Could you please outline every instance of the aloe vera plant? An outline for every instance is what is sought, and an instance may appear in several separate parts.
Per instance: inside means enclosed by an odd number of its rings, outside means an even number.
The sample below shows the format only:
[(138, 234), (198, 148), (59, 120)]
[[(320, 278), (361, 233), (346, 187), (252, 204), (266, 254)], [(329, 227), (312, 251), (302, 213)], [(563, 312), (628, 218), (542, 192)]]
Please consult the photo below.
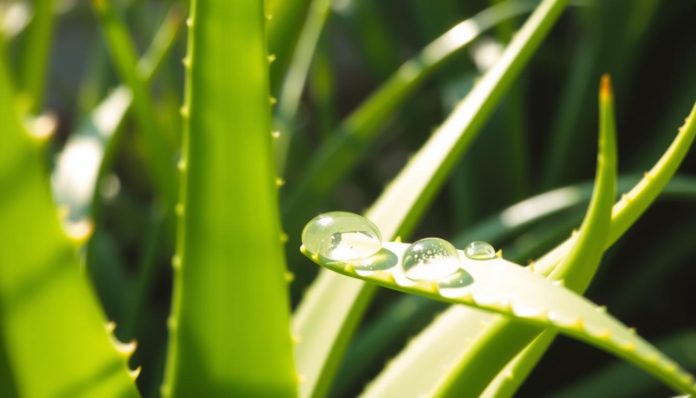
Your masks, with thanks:
[[(672, 3), (617, 1), (513, 0), (466, 3), (447, 0), (435, 4), (315, 0), (120, 2), (109, 0), (73, 3), (14, 0), (0, 5), (0, 397), (262, 396), (470, 397), (548, 396), (696, 394), (692, 308), (687, 297), (692, 268), (696, 176), (690, 151), (696, 132), (692, 66), (687, 34), (672, 34), (694, 6)], [(671, 49), (642, 45), (646, 37), (672, 36)], [(653, 76), (672, 76), (657, 88), (648, 83)], [(599, 82), (597, 114), (587, 104), (595, 101), (595, 81)], [(623, 44), (621, 52), (608, 51), (608, 42)], [(654, 64), (655, 55), (680, 62)], [(594, 359), (592, 346), (611, 355)]]

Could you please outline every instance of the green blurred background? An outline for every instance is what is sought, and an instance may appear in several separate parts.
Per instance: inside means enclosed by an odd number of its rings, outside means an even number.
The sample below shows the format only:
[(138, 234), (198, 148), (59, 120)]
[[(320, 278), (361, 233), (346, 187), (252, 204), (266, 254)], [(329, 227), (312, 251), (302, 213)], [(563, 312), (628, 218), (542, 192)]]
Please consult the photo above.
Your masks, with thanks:
[[(621, 175), (639, 175), (650, 167), (670, 142), (696, 98), (696, 2), (689, 0), (589, 0), (575, 3), (561, 18), (451, 177), (415, 233), (414, 239), (430, 236), (452, 238), (476, 229), (478, 224), (524, 198), (555, 188), (587, 181), (594, 177), (597, 125), (597, 88), (600, 74), (608, 71), (614, 79)], [(173, 253), (174, 225), (154, 198), (153, 183), (146, 178), (143, 147), (137, 139), (137, 126), (129, 116), (120, 129), (109, 168), (104, 170), (94, 211), (96, 231), (85, 251), (86, 266), (109, 317), (125, 327), (117, 329), (121, 339), (136, 338), (140, 344), (132, 363), (144, 367), (138, 384), (146, 396), (157, 396), (162, 373), (171, 287), (170, 259)], [(403, 63), (447, 29), (498, 1), (412, 0), (335, 0), (315, 54), (301, 105), (289, 128), (294, 132), (281, 193), (281, 202), (305, 172), (307, 162), (342, 120)], [(696, 367), (696, 315), (692, 290), (696, 274), (696, 215), (693, 195), (660, 200), (608, 253), (588, 296), (630, 325), (637, 325), (641, 334), (651, 341), (670, 341), (670, 353), (693, 371)], [(376, 144), (364, 153), (360, 166), (312, 215), (329, 210), (363, 211), (371, 203), (501, 51), (525, 16), (500, 24), (437, 72), (392, 119)], [(57, 0), (44, 102), (40, 110), (56, 114), (59, 128), (49, 144), (46, 168), (55, 167), (59, 153), (88, 114), (120, 83), (93, 9), (87, 1)], [(351, 347), (332, 396), (354, 396), (404, 344), (408, 337), (427, 324), (442, 305), (381, 290)], [(520, 396), (537, 396), (558, 392), (567, 397), (574, 385), (617, 361), (602, 352), (567, 339), (559, 339), (520, 391)], [(579, 204), (516, 233), (491, 240), (508, 258), (525, 263), (554, 245), (579, 224), (585, 204)], [(185, 36), (182, 32), (154, 79), (151, 89), (157, 105), (157, 118), (173, 141), (179, 140)], [(113, 1), (117, 12), (122, 13), (141, 54), (167, 16), (181, 26), (188, 6), (184, 1)], [(286, 220), (288, 259), (296, 280), (291, 286), (295, 305), (317, 269), (297, 254), (299, 222)], [(378, 344), (377, 357), (368, 363), (360, 362), (361, 346), (375, 330), (396, 328), (390, 317), (407, 319), (393, 337)], [(25, 72), (20, 66), (32, 24), (10, 39), (10, 51), (17, 82)], [(640, 372), (620, 376), (642, 387), (639, 391), (616, 391), (627, 396), (667, 394)], [(678, 174), (696, 176), (696, 156), (691, 151)], [(21, 7), (32, 2), (3, 0), (3, 7)]]

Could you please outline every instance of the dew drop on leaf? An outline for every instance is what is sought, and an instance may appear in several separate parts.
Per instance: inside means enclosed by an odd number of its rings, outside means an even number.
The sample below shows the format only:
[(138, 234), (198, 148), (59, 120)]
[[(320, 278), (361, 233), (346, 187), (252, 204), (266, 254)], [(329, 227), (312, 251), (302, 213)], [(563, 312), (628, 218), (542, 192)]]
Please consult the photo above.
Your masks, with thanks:
[(489, 243), (482, 241), (473, 241), (467, 245), (464, 251), (467, 257), (474, 260), (484, 260), (493, 259), (497, 256), (495, 250)]
[(322, 214), (309, 221), (302, 232), (302, 241), (304, 246), (308, 251), (332, 260), (341, 261), (362, 259), (375, 255), (382, 247), (382, 240), (380, 232), (376, 225), (364, 217), (353, 213), (336, 211)]
[(402, 263), (404, 274), (410, 279), (416, 281), (437, 281), (456, 272), (460, 266), (460, 259), (459, 254), (455, 247), (447, 241), (439, 238), (426, 238), (415, 242), (408, 247), (404, 253)]

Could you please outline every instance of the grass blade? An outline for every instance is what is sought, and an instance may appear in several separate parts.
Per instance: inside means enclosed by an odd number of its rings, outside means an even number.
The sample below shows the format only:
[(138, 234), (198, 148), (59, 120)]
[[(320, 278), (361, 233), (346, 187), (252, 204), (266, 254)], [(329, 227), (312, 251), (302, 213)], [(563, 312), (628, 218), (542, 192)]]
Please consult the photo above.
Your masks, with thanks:
[(27, 29), (21, 57), (20, 77), (19, 82), (23, 92), (27, 96), (29, 113), (37, 113), (43, 105), (44, 91), (46, 79), (46, 69), (50, 62), (52, 34), (55, 17), (54, 6), (54, 0), (38, 0), (33, 2), (33, 17)]
[(148, 163), (151, 174), (151, 179), (165, 203), (171, 205), (175, 202), (176, 192), (176, 183), (174, 171), (174, 156), (173, 143), (166, 139), (156, 119), (155, 105), (144, 80), (138, 72), (138, 57), (133, 43), (122, 20), (112, 8), (111, 0), (93, 0), (93, 4), (103, 30), (115, 66), (121, 78), (132, 92), (133, 107), (135, 119), (141, 131), (141, 136), (148, 154), (145, 159)]
[[(468, 145), (500, 99), (565, 7), (565, 0), (546, 0), (540, 4), (497, 63), (462, 102), (400, 174), (368, 212), (369, 216), (379, 227), (387, 239), (409, 233), (451, 169), (456, 159)], [(322, 271), (297, 310), (293, 321), (294, 330), (301, 340), (296, 349), (298, 369), (305, 381), (300, 387), (301, 396), (323, 396), (342, 356), (349, 338), (375, 290), (374, 286), (367, 285)]]
[(139, 395), (128, 372), (127, 361), (135, 345), (121, 345), (125, 352), (119, 352), (106, 328), (104, 316), (84, 274), (80, 271), (75, 247), (63, 233), (50, 194), (38, 151), (20, 125), (12, 98), (4, 59), (0, 59), (0, 108), (2, 112), (2, 131), (3, 143), (0, 147), (0, 190), (3, 194), (0, 200), (0, 312), (2, 328), (0, 356), (5, 356), (13, 380), (0, 380), (14, 385), (17, 393), (22, 396), (106, 396), (135, 397)]
[(409, 98), (431, 74), (480, 35), (504, 20), (527, 12), (533, 8), (529, 2), (517, 2), (507, 3), (487, 9), (472, 18), (459, 23), (423, 49), (418, 56), (402, 65), (393, 76), (345, 120), (339, 128), (338, 134), (333, 135), (318, 151), (302, 178), (289, 194), (284, 210), (290, 229), (298, 228), (356, 165), (361, 155), (368, 146), (376, 141), (381, 128), (386, 124), (393, 112)]
[(286, 75), (286, 72), (293, 58), (298, 39), (300, 37), (303, 25), (306, 19), (312, 0), (269, 0), (266, 7), (267, 29), (267, 33), (268, 53), (274, 55), (276, 59), (273, 66), (270, 71), (271, 81), (271, 93), (275, 93), (279, 90)]
[(308, 9), (306, 19), (298, 39), (297, 46), (293, 54), (286, 74), (283, 79), (280, 87), (278, 113), (276, 124), (279, 133), (275, 141), (276, 159), (278, 166), (279, 174), (283, 175), (292, 132), (292, 126), (300, 101), (315, 50), (331, 8), (332, 0), (313, 0)]
[[(68, 219), (74, 222), (86, 219), (94, 211), (95, 189), (102, 174), (111, 169), (109, 163), (118, 140), (116, 136), (132, 104), (132, 92), (126, 87), (122, 85), (112, 91), (79, 125), (77, 129), (69, 137), (58, 159), (52, 178), (54, 197), (59, 206), (67, 206), (69, 210)], [(145, 85), (150, 85), (156, 72), (173, 49), (181, 23), (181, 12), (175, 5), (170, 10), (147, 51), (138, 63), (138, 73)]]
[(331, 0), (314, 0), (309, 8), (307, 18), (298, 40), (297, 47), (283, 82), (280, 94), (279, 109), (280, 117), (287, 121), (294, 117), (297, 110), (314, 52), (326, 20), (330, 12)]
[[(296, 395), (296, 376), (293, 369), (292, 348), (289, 332), (289, 305), (277, 204), (274, 166), (272, 160), (268, 67), (263, 28), (263, 1), (215, 2), (193, 0), (191, 6), (189, 52), (187, 56), (187, 89), (184, 107), (185, 125), (181, 193), (177, 255), (174, 260), (175, 280), (166, 381), (162, 395), (169, 397), (214, 396), (248, 396), (253, 395), (291, 397)], [(240, 156), (230, 156), (237, 147), (246, 149)], [(244, 39), (229, 41), (230, 37)]]

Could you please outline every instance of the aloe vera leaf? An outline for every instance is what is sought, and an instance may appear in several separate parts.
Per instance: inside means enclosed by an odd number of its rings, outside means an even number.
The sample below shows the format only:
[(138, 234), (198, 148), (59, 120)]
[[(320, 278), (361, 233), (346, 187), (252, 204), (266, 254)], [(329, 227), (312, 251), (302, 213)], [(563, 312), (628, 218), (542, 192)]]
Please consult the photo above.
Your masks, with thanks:
[[(592, 108), (592, 95), (587, 90), (592, 87), (591, 81), (599, 74), (599, 66), (608, 69), (618, 78), (630, 75), (630, 70), (625, 67), (635, 64), (636, 53), (644, 46), (646, 30), (658, 14), (661, 1), (655, 0), (638, 0), (631, 3), (631, 8), (619, 3), (592, 0), (593, 7), (588, 8), (590, 15), (581, 15), (580, 23), (583, 31), (580, 45), (574, 54), (560, 106), (552, 123), (550, 145), (543, 163), (542, 186), (548, 188), (577, 178), (579, 156), (588, 152), (590, 143), (583, 139), (582, 130), (587, 127), (583, 118)], [(621, 90), (628, 98), (636, 94)], [(618, 17), (622, 19), (622, 23), (616, 23)]]
[(596, 175), (593, 195), (589, 205), (588, 210), (572, 247), (557, 267), (550, 273), (549, 278), (556, 280), (564, 280), (567, 287), (576, 292), (584, 292), (589, 285), (598, 267), (603, 254), (611, 222), (612, 207), (616, 193), (617, 163), (616, 134), (613, 95), (611, 91), (611, 84), (608, 75), (603, 75), (601, 82), (599, 100), (599, 129), (600, 133)]
[(26, 97), (29, 112), (36, 113), (40, 110), (43, 104), (44, 90), (46, 80), (46, 69), (50, 62), (52, 35), (55, 18), (54, 5), (54, 0), (38, 0), (33, 2), (33, 14), (32, 19), (27, 28), (22, 50), (19, 71), (19, 86), (21, 91)]
[(151, 179), (165, 204), (171, 205), (175, 202), (176, 192), (176, 186), (173, 143), (169, 141), (162, 131), (156, 118), (155, 105), (143, 78), (138, 73), (138, 58), (134, 44), (129, 36), (126, 26), (117, 13), (112, 9), (111, 0), (91, 0), (100, 22), (112, 60), (121, 78), (132, 92), (133, 109), (136, 122), (140, 130), (140, 136), (145, 145), (148, 156), (144, 157), (149, 169)]
[[(677, 135), (665, 152), (651, 169), (643, 174), (643, 178), (615, 204), (612, 211), (612, 223), (606, 246), (608, 247), (621, 237), (634, 222), (638, 219), (661, 192), (674, 174), (686, 155), (696, 135), (696, 102)], [(572, 244), (573, 238), (571, 237), (537, 261), (535, 265), (535, 271), (544, 274), (549, 273)]]
[(135, 397), (139, 396), (128, 370), (127, 359), (135, 346), (123, 345), (121, 353), (106, 329), (104, 316), (84, 274), (80, 271), (75, 246), (63, 233), (52, 200), (37, 148), (20, 125), (12, 95), (4, 59), (0, 58), (0, 109), (2, 109), (2, 131), (3, 143), (0, 147), (0, 190), (3, 194), (0, 202), (0, 322), (3, 326), (1, 345), (13, 380), (1, 380), (15, 385), (15, 391), (22, 396), (114, 396)]
[[(592, 184), (588, 182), (560, 188), (531, 197), (505, 209), (463, 232), (451, 240), (454, 245), (461, 247), (474, 240), (481, 240), (499, 244), (506, 256), (516, 262), (533, 258), (559, 242), (582, 218), (583, 212), (574, 212), (560, 219), (553, 219), (553, 215), (588, 202), (592, 192)], [(424, 324), (431, 322), (434, 313), (443, 309), (444, 303), (425, 299), (419, 296), (406, 295), (397, 299), (379, 312), (371, 323), (364, 326), (356, 336), (347, 351), (331, 393), (346, 393), (357, 381), (374, 372), (385, 358), (398, 352), (403, 341), (423, 329)], [(696, 178), (684, 175), (675, 175), (665, 188), (660, 198), (672, 201), (696, 201)], [(525, 232), (530, 227), (540, 224), (541, 220), (559, 230), (550, 234), (554, 240), (547, 246), (545, 237), (540, 241), (534, 230)], [(641, 178), (637, 175), (620, 176), (617, 183), (618, 190), (624, 191), (629, 189)], [(633, 283), (626, 283), (616, 293), (620, 297)], [(685, 250), (689, 243), (688, 232), (680, 246)], [(550, 227), (541, 225), (537, 228), (545, 235)], [(644, 288), (630, 288), (630, 292), (644, 292)], [(636, 274), (631, 279), (652, 279)], [(515, 236), (519, 236), (520, 243), (510, 240)], [(432, 380), (434, 377), (424, 376), (421, 380)], [(611, 307), (619, 313), (618, 304)], [(416, 373), (424, 371), (415, 365)], [(669, 253), (684, 251), (667, 249)], [(435, 369), (437, 377), (441, 374), (440, 369)], [(422, 359), (428, 364), (434, 360)], [(476, 329), (481, 330), (480, 325), (473, 325)], [(651, 264), (653, 260), (647, 260), (646, 264)], [(402, 364), (402, 368), (413, 366)], [(443, 362), (454, 363), (453, 359)], [(412, 377), (401, 375), (407, 379)]]
[[(409, 234), (415, 224), (452, 167), (457, 157), (470, 143), (503, 94), (529, 59), (565, 6), (565, 0), (545, 0), (538, 7), (505, 51), (498, 63), (490, 69), (468, 96), (460, 103), (449, 117), (374, 204), (368, 213), (387, 239)], [(349, 338), (375, 290), (374, 286), (367, 285), (325, 272), (321, 272), (296, 311), (293, 323), (294, 332), (300, 339), (295, 351), (298, 370), (304, 381), (300, 386), (300, 396), (323, 396), (342, 356)]]
[(378, 138), (379, 132), (397, 107), (403, 104), (429, 76), (460, 50), (465, 47), (485, 31), (491, 28), (501, 21), (528, 12), (532, 7), (526, 2), (511, 2), (484, 10), (475, 16), (456, 25), (424, 48), (418, 56), (402, 65), (393, 76), (343, 121), (337, 133), (318, 149), (317, 155), (313, 158), (302, 178), (290, 192), (284, 210), (289, 230), (297, 229), (318, 205), (354, 167), (365, 149)]
[[(528, 346), (512, 361), (506, 367), (487, 388), (483, 395), (485, 397), (509, 397), (513, 396), (553, 341), (556, 334), (551, 331), (547, 330)], [(659, 274), (670, 271), (658, 266), (660, 261), (670, 261), (664, 256), (685, 255), (684, 251), (668, 249), (670, 241), (661, 257), (657, 260), (646, 256), (645, 264), (650, 266), (642, 268), (645, 271), (635, 273), (617, 289), (617, 294), (621, 295), (621, 291), (635, 292), (639, 289), (640, 294), (634, 292), (633, 303), (639, 303), (643, 292), (650, 290), (652, 285), (660, 282)], [(677, 242), (677, 246), (692, 248), (692, 239), (689, 243), (685, 241)], [(625, 312), (617, 305), (611, 305), (616, 312)], [(677, 361), (684, 362), (683, 356), (673, 357)], [(693, 366), (689, 367), (685, 362), (686, 369), (693, 369)], [(685, 236), (691, 236), (687, 232)], [(671, 351), (666, 353), (672, 355)]]
[[(556, 280), (563, 280), (568, 288), (581, 293), (585, 291), (599, 266), (610, 225), (611, 213), (616, 187), (616, 165), (617, 161), (613, 99), (609, 78), (606, 74), (602, 79), (599, 98), (600, 109), (599, 136), (599, 153), (597, 159), (597, 170), (593, 194), (587, 213), (573, 245), (558, 266), (550, 273), (549, 278)], [(481, 352), (489, 351), (488, 347), (478, 348), (483, 344), (498, 347), (494, 354), (486, 356), (486, 364), (477, 373), (475, 394), (481, 394), (486, 386), (497, 377), (513, 381), (504, 385), (510, 387), (516, 382), (524, 379), (527, 374), (519, 369), (535, 362), (520, 360), (515, 368), (506, 367), (505, 363), (511, 361), (524, 346), (531, 344), (539, 350), (545, 349), (553, 339), (552, 331), (543, 331), (547, 336), (536, 338), (542, 331), (516, 325), (508, 319), (497, 319), (472, 346), (471, 350), (458, 361), (455, 371), (448, 374), (440, 385), (439, 394), (470, 388), (473, 379), (462, 373), (466, 366), (481, 360)], [(497, 396), (500, 392), (494, 391), (490, 395)]]
[[(574, 287), (586, 281), (588, 272), (591, 276), (598, 265), (603, 251), (603, 241), (607, 234), (615, 188), (616, 156), (615, 133), (609, 99), (608, 78), (604, 78), (602, 88), (602, 102), (603, 116), (600, 125), (600, 154), (598, 158), (597, 176), (593, 195), (588, 212), (578, 237), (577, 243), (561, 265), (554, 270), (553, 277), (560, 278), (565, 276), (567, 285)], [(498, 318), (489, 326), (469, 345), (466, 353), (456, 360), (452, 366), (428, 393), (437, 396), (455, 396), (464, 394), (479, 395), (505, 364), (520, 349), (538, 334), (540, 330), (524, 325), (516, 325), (511, 318)], [(499, 278), (513, 277), (500, 275)], [(578, 265), (583, 265), (579, 273)], [(530, 285), (527, 289), (535, 290)], [(521, 281), (515, 278), (516, 283)]]
[(214, 396), (296, 396), (297, 382), (293, 366), (289, 318), (289, 305), (272, 157), (267, 55), (265, 48), (263, 1), (215, 2), (193, 0), (191, 4), (190, 29), (186, 67), (187, 79), (184, 108), (185, 125), (182, 163), (181, 204), (177, 206), (179, 217), (177, 253), (173, 261), (175, 276), (172, 314), (169, 323), (170, 337), (168, 358), (163, 395), (169, 397)]
[[(612, 213), (612, 219), (606, 248), (610, 245), (631, 225), (664, 188), (684, 158), (696, 134), (696, 105), (673, 142), (649, 173), (650, 178), (643, 177), (631, 190), (631, 201), (627, 202), (625, 197), (613, 206)], [(533, 271), (544, 275), (548, 274), (571, 247), (573, 238), (570, 238), (556, 247), (530, 267)], [(447, 328), (458, 329), (471, 327), (470, 323), (462, 322), (460, 318), (454, 317), (442, 316), (422, 332), (417, 338), (424, 340), (438, 328), (446, 326), (439, 326), (440, 322), (447, 323)], [(396, 380), (400, 380), (399, 375), (392, 372), (382, 372), (373, 384), (383, 386), (394, 386)], [(458, 351), (459, 355), (464, 355), (470, 346), (458, 345), (458, 340), (448, 339), (432, 337), (436, 344), (452, 347), (459, 347)], [(405, 350), (393, 361), (401, 361), (410, 354)], [(499, 378), (507, 378), (509, 368), (502, 372)], [(454, 311), (454, 307), (450, 307), (444, 314)], [(544, 351), (546, 347), (540, 347), (538, 356)], [(496, 317), (490, 316), (488, 323), (494, 321)], [(438, 382), (434, 379), (432, 383)]]
[[(676, 363), (666, 357), (627, 327), (581, 296), (558, 284), (513, 263), (497, 258), (486, 260), (467, 259), (463, 251), (459, 253), (462, 259), (460, 266), (470, 277), (470, 281), (455, 289), (443, 289), (435, 282), (415, 282), (405, 277), (401, 265), (404, 253), (409, 245), (404, 243), (388, 242), (383, 245), (383, 251), (370, 258), (362, 259), (360, 264), (381, 270), (361, 275), (355, 268), (359, 265), (348, 262), (330, 260), (304, 250), (305, 254), (316, 263), (335, 272), (374, 283), (392, 289), (457, 304), (462, 304), (501, 314), (528, 325), (555, 329), (567, 335), (589, 343), (634, 363), (679, 391), (696, 392), (696, 386), (686, 373), (679, 369)], [(501, 346), (486, 344), (477, 339), (475, 343), (488, 351), (501, 349)], [(506, 324), (500, 323), (501, 330), (511, 330)], [(479, 363), (474, 368), (478, 369), (483, 364)], [(470, 367), (469, 372), (478, 373)], [(537, 333), (537, 329), (532, 328), (532, 332)], [(455, 389), (447, 392), (459, 392)]]

